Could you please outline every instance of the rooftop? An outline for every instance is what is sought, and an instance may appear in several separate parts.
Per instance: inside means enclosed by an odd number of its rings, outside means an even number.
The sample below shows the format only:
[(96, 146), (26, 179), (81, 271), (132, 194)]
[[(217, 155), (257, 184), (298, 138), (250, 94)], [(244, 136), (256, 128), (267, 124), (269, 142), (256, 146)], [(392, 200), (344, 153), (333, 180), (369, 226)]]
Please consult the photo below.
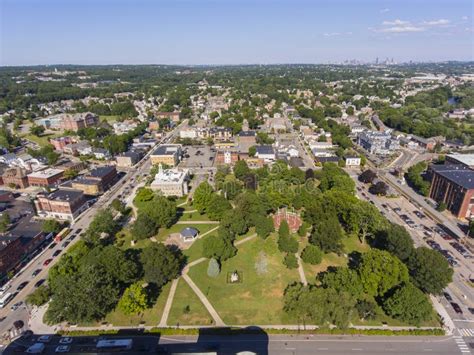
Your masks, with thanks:
[(160, 169), (159, 171), (155, 176), (155, 178), (152, 184), (175, 183), (182, 183), (188, 174), (188, 170), (186, 169), (163, 169), (160, 165)]
[(256, 135), (256, 132), (254, 131), (242, 131), (237, 134), (241, 137), (252, 137)]
[(466, 189), (474, 189), (474, 171), (460, 164), (454, 164), (436, 165), (431, 165), (431, 169), (438, 174), (450, 181)]
[(268, 145), (262, 145), (260, 146), (256, 146), (256, 150), (257, 154), (274, 154), (274, 150), (272, 146)]
[(79, 190), (67, 189), (59, 189), (46, 195), (45, 196), (48, 200), (63, 201), (72, 201), (77, 199), (83, 196), (83, 192)]
[(459, 162), (459, 163), (463, 164), (467, 166), (474, 166), (474, 154), (449, 154), (448, 157)]
[(105, 176), (117, 169), (113, 166), (101, 166), (103, 167), (98, 167), (90, 171), (90, 172), (89, 176), (94, 177), (100, 178)]
[(63, 171), (64, 170), (60, 169), (49, 168), (44, 170), (35, 172), (28, 174), (28, 177), (35, 178), (50, 178), (58, 175), (63, 173)]
[(179, 150), (181, 146), (179, 145), (161, 145), (151, 154), (154, 155), (174, 155)]

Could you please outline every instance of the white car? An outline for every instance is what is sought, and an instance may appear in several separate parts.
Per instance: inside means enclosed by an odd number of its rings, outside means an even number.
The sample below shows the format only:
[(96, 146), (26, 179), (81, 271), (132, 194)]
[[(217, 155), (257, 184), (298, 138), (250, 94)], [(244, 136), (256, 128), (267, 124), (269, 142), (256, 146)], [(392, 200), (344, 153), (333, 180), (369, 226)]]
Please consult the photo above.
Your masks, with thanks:
[(37, 340), (39, 342), (44, 343), (48, 343), (52, 340), (52, 336), (50, 335), (42, 335), (44, 336), (40, 336)]
[(56, 347), (55, 352), (58, 353), (65, 353), (69, 352), (71, 347), (68, 345), (60, 345)]
[(61, 337), (59, 341), (59, 343), (64, 345), (65, 344), (71, 344), (73, 342), (73, 338), (71, 337)]

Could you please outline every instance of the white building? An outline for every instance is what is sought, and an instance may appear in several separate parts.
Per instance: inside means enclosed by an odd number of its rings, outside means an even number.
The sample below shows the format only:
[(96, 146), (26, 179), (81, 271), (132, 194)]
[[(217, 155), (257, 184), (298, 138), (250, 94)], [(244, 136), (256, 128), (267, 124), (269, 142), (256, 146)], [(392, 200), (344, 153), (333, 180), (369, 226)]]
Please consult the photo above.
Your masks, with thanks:
[(349, 156), (345, 158), (345, 166), (348, 167), (357, 167), (361, 165), (361, 158), (357, 156)]
[(150, 185), (151, 189), (161, 191), (164, 196), (174, 196), (181, 197), (188, 194), (188, 187), (189, 173), (188, 169), (180, 169), (176, 168), (170, 169), (163, 169), (161, 162), (159, 165), (159, 170), (155, 177), (154, 181)]

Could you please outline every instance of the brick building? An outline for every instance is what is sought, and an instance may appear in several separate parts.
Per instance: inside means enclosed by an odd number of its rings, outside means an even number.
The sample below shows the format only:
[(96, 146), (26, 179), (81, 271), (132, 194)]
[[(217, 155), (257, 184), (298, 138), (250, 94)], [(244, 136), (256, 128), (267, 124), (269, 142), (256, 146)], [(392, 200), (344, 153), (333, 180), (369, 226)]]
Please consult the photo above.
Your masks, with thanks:
[(72, 221), (82, 212), (87, 209), (87, 203), (82, 191), (70, 189), (59, 189), (54, 192), (39, 194), (35, 201), (35, 205), (37, 212), (40, 217), (46, 217)]
[(181, 145), (177, 144), (167, 144), (163, 145), (160, 145), (150, 156), (151, 161), (153, 165), (157, 165), (161, 163), (170, 166), (174, 166), (178, 164), (181, 158), (182, 149)]
[(25, 188), (29, 186), (28, 182), (27, 173), (25, 169), (21, 168), (17, 167), (19, 168), (15, 168), (7, 169), (2, 176), (3, 184), (6, 185), (11, 185), (9, 184), (15, 185), (16, 188), (21, 188), (21, 189)]
[(84, 194), (94, 196), (100, 195), (112, 186), (117, 176), (117, 172), (115, 166), (105, 166), (92, 169), (90, 173), (79, 177), (73, 180), (71, 183), (72, 188), (82, 191)]
[(65, 130), (78, 131), (79, 129), (96, 126), (99, 122), (99, 117), (89, 112), (88, 113), (70, 114), (64, 116), (60, 123), (60, 129)]
[(64, 171), (60, 169), (49, 168), (44, 170), (35, 172), (28, 174), (28, 182), (30, 186), (43, 187), (47, 187), (55, 185), (59, 183), (63, 177)]
[(50, 139), (50, 143), (53, 145), (55, 150), (59, 151), (63, 151), (63, 150), (66, 145), (75, 143), (75, 140), (72, 138), (67, 136), (65, 137), (61, 137)]
[(429, 169), (431, 177), (431, 184), (429, 196), (439, 203), (444, 202), (450, 212), (460, 219), (469, 218), (474, 214), (474, 171), (460, 164), (447, 164), (443, 165), (431, 165)]

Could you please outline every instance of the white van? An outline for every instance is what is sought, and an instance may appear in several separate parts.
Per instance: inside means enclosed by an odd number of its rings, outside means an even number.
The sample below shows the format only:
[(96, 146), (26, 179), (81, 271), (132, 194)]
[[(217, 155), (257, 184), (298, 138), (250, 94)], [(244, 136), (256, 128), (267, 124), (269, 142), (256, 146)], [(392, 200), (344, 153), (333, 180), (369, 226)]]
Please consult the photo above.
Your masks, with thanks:
[(26, 350), (26, 353), (35, 354), (40, 354), (44, 351), (45, 347), (45, 344), (41, 343), (35, 343)]

